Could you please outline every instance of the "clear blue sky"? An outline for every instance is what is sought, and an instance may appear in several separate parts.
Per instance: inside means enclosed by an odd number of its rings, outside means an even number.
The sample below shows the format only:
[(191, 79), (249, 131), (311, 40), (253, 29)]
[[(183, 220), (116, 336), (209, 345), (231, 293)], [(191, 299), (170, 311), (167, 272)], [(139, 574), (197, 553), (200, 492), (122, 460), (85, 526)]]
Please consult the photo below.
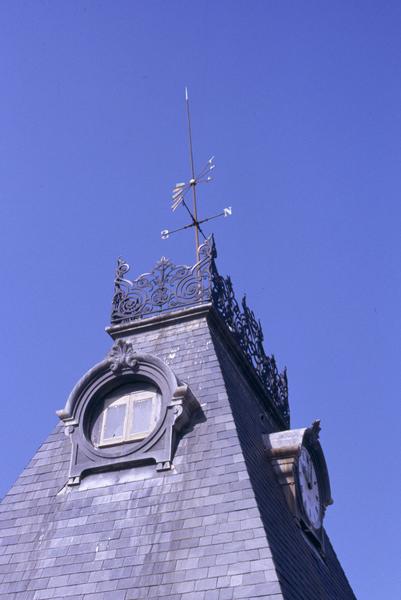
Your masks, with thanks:
[(33, 1), (3, 0), (0, 5), (0, 218), (2, 384), (1, 491), (3, 495), (56, 422), (55, 411), (62, 407), (75, 381), (107, 352), (111, 342), (102, 329), (108, 322), (116, 256), (123, 255), (132, 265), (132, 275), (149, 270), (163, 253), (179, 263), (193, 262), (193, 240), (189, 233), (162, 243), (159, 230), (186, 222), (184, 214), (172, 214), (169, 207), (172, 184), (189, 177), (183, 89), (189, 85), (192, 102), (196, 163), (216, 154), (215, 182), (200, 194), (202, 215), (233, 205), (233, 218), (214, 223), (221, 274), (231, 273), (238, 295), (247, 290), (248, 301), (263, 322), (267, 350), (288, 366), (293, 427), (306, 426), (319, 417), (335, 503), (328, 511), (325, 525), (358, 599), (371, 600), (399, 598), (400, 457), (399, 452), (401, 325), (400, 238), (401, 4), (396, 1), (174, 1)]

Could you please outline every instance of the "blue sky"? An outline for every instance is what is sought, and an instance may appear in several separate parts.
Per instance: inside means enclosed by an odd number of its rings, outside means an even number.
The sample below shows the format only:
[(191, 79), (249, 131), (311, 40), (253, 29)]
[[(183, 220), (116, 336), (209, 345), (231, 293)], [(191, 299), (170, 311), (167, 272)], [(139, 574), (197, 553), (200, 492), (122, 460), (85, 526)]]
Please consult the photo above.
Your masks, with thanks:
[(181, 264), (193, 262), (193, 238), (189, 232), (163, 242), (159, 231), (186, 223), (185, 214), (170, 212), (170, 190), (189, 175), (183, 86), (190, 88), (196, 163), (200, 166), (213, 153), (216, 157), (215, 181), (200, 193), (200, 212), (204, 216), (232, 204), (234, 215), (214, 223), (220, 273), (231, 274), (238, 296), (244, 292), (264, 327), (266, 351), (275, 353), (280, 366), (287, 364), (293, 427), (305, 426), (318, 417), (322, 422), (321, 438), (327, 459), (335, 503), (327, 512), (326, 527), (358, 599), (398, 598), (399, 538), (399, 449), (401, 326), (400, 233), (401, 5), (394, 1), (205, 1), (4, 1), (0, 5), (0, 214), (2, 229), (0, 244), (2, 339), (2, 413), (4, 426), (0, 440), (3, 495), (56, 422), (55, 411), (62, 407), (75, 381), (107, 352), (111, 342), (103, 330), (108, 323), (116, 256), (123, 255), (131, 264), (132, 276), (150, 269), (162, 254)]

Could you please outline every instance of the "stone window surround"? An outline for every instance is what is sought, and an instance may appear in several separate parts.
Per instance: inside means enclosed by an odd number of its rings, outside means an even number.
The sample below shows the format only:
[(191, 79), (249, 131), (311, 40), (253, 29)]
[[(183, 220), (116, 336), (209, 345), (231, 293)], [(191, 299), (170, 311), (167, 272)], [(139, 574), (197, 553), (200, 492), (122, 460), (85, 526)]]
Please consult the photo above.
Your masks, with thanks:
[[(57, 411), (57, 415), (64, 422), (66, 435), (70, 437), (72, 446), (68, 485), (78, 485), (83, 476), (99, 471), (126, 468), (143, 464), (156, 463), (156, 470), (171, 470), (174, 447), (177, 435), (190, 421), (194, 413), (200, 409), (200, 405), (187, 385), (180, 382), (168, 365), (154, 355), (136, 353), (131, 342), (118, 339), (105, 359), (96, 365), (81, 378), (70, 395), (64, 409)], [(116, 387), (141, 381), (148, 382), (160, 390), (161, 398), (160, 416), (156, 426), (147, 437), (139, 441), (111, 446), (95, 447), (90, 438), (90, 425), (95, 405)]]

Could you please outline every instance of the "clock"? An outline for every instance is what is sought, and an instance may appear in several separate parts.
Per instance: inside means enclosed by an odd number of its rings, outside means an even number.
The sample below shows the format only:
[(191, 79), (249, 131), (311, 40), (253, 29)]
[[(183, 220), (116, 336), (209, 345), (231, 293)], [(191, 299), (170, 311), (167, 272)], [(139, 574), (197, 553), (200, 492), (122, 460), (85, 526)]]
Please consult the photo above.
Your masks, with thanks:
[(318, 478), (311, 455), (305, 446), (302, 446), (298, 457), (297, 468), (297, 481), (299, 488), (299, 493), (302, 513), (307, 522), (306, 524), (317, 530), (322, 526), (322, 514), (321, 497), (319, 487)]
[(275, 474), (283, 491), (287, 505), (291, 513), (305, 538), (310, 542), (323, 554), (324, 550), (324, 535), (323, 520), (327, 506), (332, 503), (329, 477), (326, 463), (319, 439), (320, 425), (319, 421), (315, 421), (311, 427), (263, 434), (264, 443)]

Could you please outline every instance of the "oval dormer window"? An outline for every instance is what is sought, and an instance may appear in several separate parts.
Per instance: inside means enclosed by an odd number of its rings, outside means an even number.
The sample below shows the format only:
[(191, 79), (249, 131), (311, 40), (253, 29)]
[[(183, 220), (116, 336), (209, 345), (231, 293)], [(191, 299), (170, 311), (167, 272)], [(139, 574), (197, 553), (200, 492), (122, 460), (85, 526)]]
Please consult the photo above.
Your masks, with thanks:
[(160, 416), (161, 398), (160, 393), (154, 385), (141, 382), (122, 386), (114, 390), (104, 397), (100, 405), (100, 411), (94, 421), (91, 432), (92, 443), (97, 447), (105, 447), (124, 443), (140, 441), (147, 437), (154, 429)]

